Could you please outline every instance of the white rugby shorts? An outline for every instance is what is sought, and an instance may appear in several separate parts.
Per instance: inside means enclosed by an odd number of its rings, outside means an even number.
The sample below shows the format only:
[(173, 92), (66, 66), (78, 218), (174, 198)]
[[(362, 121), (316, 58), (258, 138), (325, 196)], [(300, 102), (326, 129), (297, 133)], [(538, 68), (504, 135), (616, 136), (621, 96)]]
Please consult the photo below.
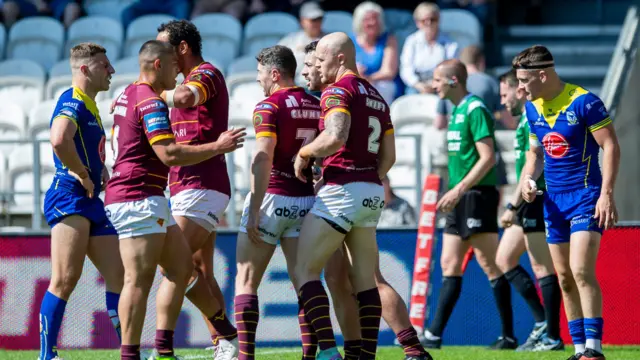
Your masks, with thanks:
[[(280, 238), (294, 238), (299, 236), (300, 231), (304, 217), (310, 210), (313, 205), (315, 196), (295, 197), (266, 193), (260, 210), (259, 229), (265, 242), (276, 246)], [(251, 193), (248, 193), (245, 199), (243, 211), (240, 224), (239, 231), (245, 233), (247, 232), (246, 227), (248, 220), (249, 205)]]
[(152, 196), (142, 200), (127, 202), (110, 204), (105, 207), (106, 212), (109, 219), (118, 233), (119, 239), (138, 237), (149, 234), (166, 233), (169, 226), (176, 225), (169, 208), (168, 199), (163, 196)]
[(223, 215), (228, 205), (230, 198), (229, 196), (218, 191), (207, 189), (188, 189), (182, 191), (171, 197), (171, 209), (173, 216), (182, 216), (190, 219), (202, 227), (210, 233), (219, 225), (220, 219)]
[(355, 182), (342, 185), (324, 185), (318, 192), (311, 213), (317, 216), (330, 221), (342, 228), (346, 232), (350, 231), (352, 227), (376, 227), (380, 218), (382, 210), (384, 206), (384, 190), (382, 185), (366, 182)]

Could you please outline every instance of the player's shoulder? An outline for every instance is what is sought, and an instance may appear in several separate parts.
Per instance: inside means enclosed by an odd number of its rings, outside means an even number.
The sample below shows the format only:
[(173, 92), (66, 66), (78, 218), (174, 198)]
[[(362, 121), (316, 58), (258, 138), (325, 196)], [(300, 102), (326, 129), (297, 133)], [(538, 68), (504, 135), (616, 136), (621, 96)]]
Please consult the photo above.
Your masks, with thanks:
[(528, 120), (529, 119), (536, 119), (539, 117), (538, 108), (535, 103), (531, 101), (527, 101), (526, 103), (525, 101), (525, 114)]
[(580, 107), (589, 109), (593, 106), (599, 103), (602, 103), (602, 101), (597, 95), (592, 92), (577, 85), (567, 85), (572, 87), (569, 93), (572, 100), (572, 105), (576, 107)]
[(272, 94), (265, 99), (257, 103), (255, 107), (255, 112), (265, 112), (276, 113), (281, 106), (282, 96), (281, 92), (277, 92)]
[(76, 111), (80, 111), (85, 108), (83, 98), (79, 96), (76, 91), (75, 88), (71, 87), (63, 92), (58, 99), (57, 106), (61, 108), (66, 107), (72, 108)]
[(475, 95), (471, 95), (468, 100), (466, 109), (467, 115), (469, 115), (475, 111), (477, 112), (490, 113), (490, 112), (484, 101), (479, 97)]
[(203, 62), (191, 71), (189, 75), (191, 79), (196, 80), (200, 79), (203, 76), (207, 76), (211, 78), (211, 79), (215, 79), (222, 78), (222, 74), (220, 70), (214, 65), (208, 62)]

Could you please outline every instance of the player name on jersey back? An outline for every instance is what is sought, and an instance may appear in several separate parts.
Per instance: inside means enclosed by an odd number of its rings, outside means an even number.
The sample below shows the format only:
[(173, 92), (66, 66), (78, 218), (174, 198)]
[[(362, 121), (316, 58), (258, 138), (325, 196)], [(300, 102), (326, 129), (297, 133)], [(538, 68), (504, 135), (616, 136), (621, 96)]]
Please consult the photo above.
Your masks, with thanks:
[[(171, 108), (171, 126), (177, 143), (193, 145), (215, 142), (222, 133), (228, 129), (229, 97), (226, 84), (221, 72), (210, 63), (204, 62), (193, 69), (184, 80), (182, 84), (193, 86), (199, 89), (204, 96), (199, 99), (199, 104), (189, 108)], [(224, 154), (220, 154), (200, 163), (189, 166), (175, 166), (171, 167), (169, 179), (170, 191), (172, 196), (184, 190), (191, 189), (203, 189), (214, 190), (230, 196), (231, 190)]]
[(112, 142), (114, 153), (116, 158), (112, 175), (106, 190), (105, 204), (135, 201), (140, 200), (153, 196), (164, 196), (164, 190), (167, 186), (169, 169), (158, 157), (151, 146), (158, 141), (174, 138), (170, 125), (168, 108), (165, 102), (157, 95), (148, 83), (135, 83), (128, 86), (116, 101)]
[(301, 87), (292, 87), (278, 90), (266, 99), (256, 105), (253, 117), (254, 126), (257, 139), (264, 137), (276, 137), (276, 143), (270, 180), (267, 192), (269, 193), (287, 196), (310, 196), (314, 195), (311, 166), (307, 167), (303, 172), (309, 182), (304, 183), (295, 177), (293, 165), (297, 154), (300, 148), (314, 140), (319, 131), (320, 106), (318, 99), (308, 94)]
[(326, 184), (345, 184), (353, 182), (368, 182), (381, 184), (377, 171), (378, 167), (378, 154), (382, 137), (387, 134), (393, 132), (393, 126), (391, 122), (389, 107), (377, 90), (367, 81), (350, 72), (348, 72), (323, 91), (321, 101), (322, 114), (320, 122), (320, 130), (325, 131), (325, 121), (329, 115), (336, 111), (349, 114), (351, 118), (351, 124), (346, 144), (333, 155), (325, 157), (323, 165), (324, 166), (323, 177)]

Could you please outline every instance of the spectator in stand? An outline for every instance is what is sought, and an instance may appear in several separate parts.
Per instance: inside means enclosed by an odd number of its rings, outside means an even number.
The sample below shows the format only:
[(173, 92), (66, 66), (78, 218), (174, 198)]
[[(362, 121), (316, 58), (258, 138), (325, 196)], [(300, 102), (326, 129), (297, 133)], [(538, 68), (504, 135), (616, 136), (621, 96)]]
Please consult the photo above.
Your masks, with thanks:
[(435, 67), (443, 61), (457, 57), (458, 49), (458, 44), (439, 31), (440, 11), (437, 5), (431, 3), (423, 2), (415, 8), (413, 15), (418, 31), (408, 36), (404, 44), (400, 61), (401, 66), (400, 75), (407, 87), (405, 93), (409, 94), (434, 92), (431, 82)]
[(444, 9), (450, 9), (450, 8), (467, 10), (476, 16), (481, 24), (485, 24), (488, 18), (489, 12), (489, 0), (439, 0), (440, 6)]
[(389, 105), (395, 99), (398, 87), (402, 84), (398, 80), (398, 42), (394, 35), (387, 32), (385, 26), (383, 9), (378, 5), (369, 1), (358, 4), (353, 13), (353, 27), (354, 33), (350, 36), (356, 47), (356, 58), (359, 75), (367, 79), (379, 92)]
[[(300, 7), (299, 15), (300, 23), (302, 30), (288, 35), (281, 39), (278, 44), (290, 48), (294, 53), (297, 60), (305, 56), (305, 46), (312, 42), (312, 41), (319, 40), (324, 34), (322, 30), (322, 23), (324, 15), (324, 11), (317, 2), (307, 2)], [(299, 67), (304, 64), (298, 63)]]
[(46, 16), (50, 15), (62, 22), (67, 29), (76, 19), (80, 17), (82, 10), (78, 0), (0, 0), (2, 7), (2, 11), (3, 21), (6, 27), (10, 28), (18, 19), (33, 16), (37, 16), (41, 15)]
[(173, 16), (178, 19), (188, 19), (191, 11), (191, 4), (189, 0), (137, 0), (123, 10), (122, 15), (122, 23), (125, 29), (126, 29), (131, 22), (138, 17), (150, 14), (165, 14)]
[(417, 224), (415, 211), (406, 200), (403, 199), (396, 195), (391, 188), (389, 179), (386, 175), (382, 180), (385, 195), (384, 206), (378, 225), (380, 227), (389, 227), (414, 226)]
[(195, 0), (192, 13), (191, 14), (191, 18), (193, 18), (206, 13), (225, 13), (230, 15), (241, 21), (242, 21), (249, 4), (246, 0)]

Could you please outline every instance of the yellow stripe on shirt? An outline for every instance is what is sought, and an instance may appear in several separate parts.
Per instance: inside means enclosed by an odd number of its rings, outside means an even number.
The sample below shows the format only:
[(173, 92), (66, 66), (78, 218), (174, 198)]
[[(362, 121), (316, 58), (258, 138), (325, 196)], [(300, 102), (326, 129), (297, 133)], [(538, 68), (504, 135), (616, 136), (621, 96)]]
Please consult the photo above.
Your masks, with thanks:
[(153, 138), (149, 139), (149, 143), (152, 145), (157, 142), (162, 140), (169, 139), (173, 139), (175, 138), (173, 134), (162, 134), (152, 137)]
[(338, 111), (338, 112), (342, 112), (348, 115), (351, 115), (349, 111), (349, 110), (339, 107), (335, 107), (337, 108), (330, 108), (324, 115), (325, 118), (331, 114), (332, 113)]
[(590, 126), (589, 129), (592, 132), (594, 132), (598, 130), (603, 128), (612, 123), (612, 121), (610, 117), (607, 117), (607, 118), (595, 124)]
[(262, 131), (264, 132), (259, 132), (256, 134), (256, 138), (267, 137), (271, 137), (276, 138), (277, 136), (277, 134), (273, 132)]

